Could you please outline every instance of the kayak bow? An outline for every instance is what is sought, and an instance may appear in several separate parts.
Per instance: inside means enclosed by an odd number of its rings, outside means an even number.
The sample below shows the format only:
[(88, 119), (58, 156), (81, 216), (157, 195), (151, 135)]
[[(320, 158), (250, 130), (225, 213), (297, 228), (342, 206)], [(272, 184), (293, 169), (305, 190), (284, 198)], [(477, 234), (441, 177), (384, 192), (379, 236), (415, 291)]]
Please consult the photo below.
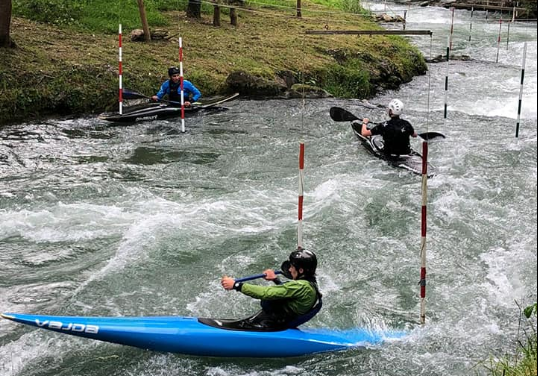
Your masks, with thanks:
[[(271, 332), (232, 330), (205, 324), (196, 318), (180, 317), (82, 317), (30, 315), (7, 313), (0, 315), (6, 319), (32, 326), (57, 332), (102, 341), (150, 350), (200, 356), (231, 357), (258, 357), (262, 358), (293, 357), (325, 352), (340, 351), (352, 348), (367, 347), (380, 344), (387, 339), (397, 339), (404, 336), (405, 332), (373, 331), (365, 329), (356, 329), (343, 331), (322, 329), (289, 329), (281, 331)], [(216, 324), (220, 324), (220, 320), (213, 320)]]

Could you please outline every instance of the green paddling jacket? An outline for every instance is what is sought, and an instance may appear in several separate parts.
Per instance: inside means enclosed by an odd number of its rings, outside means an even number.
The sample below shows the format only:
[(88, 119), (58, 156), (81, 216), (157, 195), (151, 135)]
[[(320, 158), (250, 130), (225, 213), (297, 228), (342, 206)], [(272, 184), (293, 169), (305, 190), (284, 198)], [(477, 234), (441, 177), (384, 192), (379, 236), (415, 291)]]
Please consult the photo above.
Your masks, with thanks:
[(247, 296), (264, 301), (274, 301), (281, 300), (282, 309), (288, 314), (294, 316), (298, 316), (306, 314), (311, 311), (318, 298), (317, 290), (314, 283), (301, 279), (287, 282), (283, 284), (272, 286), (264, 286), (249, 284), (243, 284), (240, 291)]

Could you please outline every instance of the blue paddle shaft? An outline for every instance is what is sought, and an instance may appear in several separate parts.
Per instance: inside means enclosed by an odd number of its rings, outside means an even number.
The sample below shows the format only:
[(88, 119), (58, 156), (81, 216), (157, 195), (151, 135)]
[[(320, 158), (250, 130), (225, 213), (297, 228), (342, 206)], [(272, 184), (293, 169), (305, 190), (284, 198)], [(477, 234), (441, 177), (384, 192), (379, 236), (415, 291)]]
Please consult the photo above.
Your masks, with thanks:
[[(244, 282), (267, 277), (266, 276), (266, 274), (257, 274), (259, 275), (254, 275), (246, 277), (236, 279), (235, 281), (238, 282)], [(278, 274), (282, 274), (282, 272), (280, 271), (275, 271), (275, 274), (280, 275)]]

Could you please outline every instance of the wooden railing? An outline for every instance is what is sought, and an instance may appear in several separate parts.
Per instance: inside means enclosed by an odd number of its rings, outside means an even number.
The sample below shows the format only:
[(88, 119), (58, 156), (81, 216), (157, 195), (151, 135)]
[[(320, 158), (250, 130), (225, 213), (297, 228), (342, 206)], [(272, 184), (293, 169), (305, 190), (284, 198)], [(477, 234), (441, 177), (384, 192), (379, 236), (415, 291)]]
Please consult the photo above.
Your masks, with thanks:
[(522, 1), (506, 0), (473, 0), (473, 1), (450, 3), (445, 6), (449, 7), (453, 7), (461, 9), (469, 9), (473, 8), (479, 10), (490, 10), (513, 11), (524, 12), (528, 10), (521, 6)]

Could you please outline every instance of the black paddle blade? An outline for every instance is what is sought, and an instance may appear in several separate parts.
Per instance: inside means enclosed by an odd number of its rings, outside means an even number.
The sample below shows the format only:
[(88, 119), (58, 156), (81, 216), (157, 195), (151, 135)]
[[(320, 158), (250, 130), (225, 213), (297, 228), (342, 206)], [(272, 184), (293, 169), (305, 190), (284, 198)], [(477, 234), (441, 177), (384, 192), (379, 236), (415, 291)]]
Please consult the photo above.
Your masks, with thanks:
[(123, 98), (126, 99), (136, 99), (149, 98), (149, 97), (144, 95), (127, 89), (123, 89)]
[(362, 120), (350, 112), (342, 108), (336, 107), (331, 107), (330, 110), (330, 115), (331, 119), (337, 122), (351, 121), (358, 120)]
[(418, 134), (418, 136), (427, 141), (432, 140), (438, 138), (446, 138), (445, 135), (442, 134), (437, 132), (428, 132), (424, 133)]

